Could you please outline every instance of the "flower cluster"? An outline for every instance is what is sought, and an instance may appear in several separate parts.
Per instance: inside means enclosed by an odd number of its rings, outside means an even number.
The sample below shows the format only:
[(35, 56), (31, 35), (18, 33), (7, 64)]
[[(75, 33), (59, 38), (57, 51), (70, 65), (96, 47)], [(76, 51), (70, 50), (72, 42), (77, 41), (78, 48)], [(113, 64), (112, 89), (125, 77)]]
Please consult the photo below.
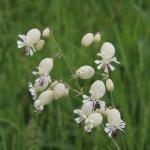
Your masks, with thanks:
[[(103, 79), (101, 80), (97, 80), (92, 83), (89, 90), (89, 96), (85, 95), (83, 95), (83, 103), (80, 109), (75, 109), (74, 112), (79, 117), (75, 118), (76, 123), (80, 124), (84, 124), (84, 128), (86, 132), (91, 132), (93, 128), (99, 127), (102, 124), (103, 120), (107, 120), (106, 126), (104, 130), (108, 135), (110, 137), (114, 137), (117, 133), (118, 130), (124, 131), (123, 130), (125, 127), (125, 123), (121, 118), (121, 116), (119, 110), (110, 106), (106, 106), (106, 104), (103, 98), (104, 94), (105, 95), (106, 91), (111, 92), (112, 92), (114, 88), (114, 84), (112, 80), (109, 77), (109, 72), (114, 70), (115, 69), (111, 64), (111, 62), (115, 62), (119, 64), (119, 63), (114, 55), (115, 55), (115, 49), (113, 45), (109, 42), (104, 42), (98, 54), (101, 58), (101, 60), (97, 60), (94, 62), (98, 65), (97, 69), (103, 69)], [(81, 67), (75, 72), (75, 73), (74, 77), (78, 77), (82, 79), (88, 79), (94, 76), (95, 72), (94, 68), (90, 66), (86, 65)], [(89, 33), (88, 33), (82, 37), (81, 43), (82, 45), (87, 47), (88, 46), (93, 42), (94, 38), (93, 34)]]
[(42, 35), (39, 29), (34, 28), (30, 30), (24, 35), (23, 33), (23, 35), (19, 35), (20, 40), (17, 41), (17, 44), (18, 48), (22, 48), (23, 49), (23, 53), (28, 56), (32, 56), (34, 53), (34, 52), (38, 51), (42, 49), (45, 43), (45, 42), (41, 37), (45, 38), (49, 37), (50, 33), (50, 29), (49, 28), (45, 28), (42, 33)]
[(37, 77), (35, 80), (34, 84), (33, 85), (30, 81), (29, 84), (29, 90), (31, 94), (34, 101), (34, 106), (36, 110), (37, 111), (41, 112), (44, 108), (44, 106), (48, 104), (53, 100), (55, 99), (55, 100), (68, 95), (69, 93), (69, 89), (63, 82), (59, 81), (56, 80), (56, 81), (51, 82), (51, 76), (49, 75), (51, 71), (53, 68), (53, 58), (44, 58), (40, 63), (38, 67), (37, 66), (37, 71), (33, 71), (32, 74)]
[[(91, 132), (93, 128), (98, 128), (106, 119), (107, 121), (104, 130), (108, 135), (109, 137), (113, 137), (117, 135), (118, 130), (124, 131), (125, 126), (125, 122), (121, 118), (120, 113), (118, 109), (114, 108), (114, 106), (107, 106), (104, 100), (104, 96), (108, 90), (108, 92), (112, 92), (114, 89), (114, 84), (109, 74), (110, 72), (115, 70), (115, 67), (111, 63), (116, 62), (114, 63), (120, 64), (115, 56), (115, 48), (112, 43), (108, 42), (104, 42), (101, 47), (100, 52), (96, 55), (100, 56), (100, 60), (94, 60), (97, 65), (97, 69), (102, 71), (103, 78), (95, 81), (91, 84), (89, 90), (88, 95), (82, 94), (83, 98), (83, 103), (81, 108), (73, 110), (77, 117), (75, 120), (77, 124), (83, 124), (86, 132)], [(45, 105), (47, 105), (54, 100), (61, 98), (69, 94), (69, 87), (64, 82), (56, 80), (52, 80), (51, 76), (50, 74), (53, 68), (53, 64), (54, 58), (44, 58), (32, 73), (34, 75), (35, 79), (34, 83), (29, 82), (28, 86), (33, 100), (34, 100), (34, 105), (35, 109), (39, 112), (43, 111)], [(34, 28), (30, 30), (24, 35), (18, 35), (21, 40), (17, 41), (18, 48), (23, 48), (25, 55), (32, 56), (34, 52), (42, 49), (45, 43), (45, 41), (41, 38), (48, 38), (51, 32), (49, 28), (45, 28), (41, 34), (39, 29)], [(77, 69), (74, 74), (72, 78), (79, 78), (85, 80), (92, 78), (96, 73), (95, 69), (93, 67), (88, 65), (84, 65)], [(94, 43), (99, 43), (101, 39), (101, 35), (98, 31), (96, 34), (90, 33), (85, 34), (81, 41), (82, 46), (87, 47)], [(59, 52), (62, 50), (58, 48), (57, 42), (54, 40)], [(64, 60), (65, 58), (64, 54), (63, 56)], [(75, 91), (79, 92), (76, 89)]]

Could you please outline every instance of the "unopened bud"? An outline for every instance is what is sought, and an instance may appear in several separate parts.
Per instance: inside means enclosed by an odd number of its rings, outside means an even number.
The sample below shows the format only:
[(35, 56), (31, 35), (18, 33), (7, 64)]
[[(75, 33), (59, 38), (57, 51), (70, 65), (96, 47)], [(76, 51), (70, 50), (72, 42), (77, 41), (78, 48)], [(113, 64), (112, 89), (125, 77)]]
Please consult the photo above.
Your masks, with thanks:
[(45, 41), (44, 40), (40, 40), (36, 43), (35, 48), (38, 52), (40, 50), (44, 47)]
[(101, 36), (99, 32), (97, 32), (94, 36), (94, 41), (92, 42), (99, 43), (101, 39)]
[(43, 38), (48, 38), (50, 35), (50, 27), (49, 29), (48, 27), (44, 29), (42, 33)]
[(107, 79), (106, 82), (106, 89), (111, 92), (112, 90), (113, 92), (114, 86), (113, 81), (111, 79)]
[(53, 90), (54, 94), (54, 99), (57, 99), (68, 95), (69, 93), (69, 89), (65, 86), (66, 85), (62, 83), (58, 83), (54, 86)]
[(84, 47), (89, 47), (87, 46), (91, 45), (92, 41), (93, 43), (94, 37), (92, 33), (88, 33), (84, 35), (81, 41), (81, 45)]
[(86, 65), (84, 66), (83, 66), (76, 70), (75, 75), (76, 76), (82, 79), (88, 79), (92, 77), (95, 73), (95, 71), (93, 67)]

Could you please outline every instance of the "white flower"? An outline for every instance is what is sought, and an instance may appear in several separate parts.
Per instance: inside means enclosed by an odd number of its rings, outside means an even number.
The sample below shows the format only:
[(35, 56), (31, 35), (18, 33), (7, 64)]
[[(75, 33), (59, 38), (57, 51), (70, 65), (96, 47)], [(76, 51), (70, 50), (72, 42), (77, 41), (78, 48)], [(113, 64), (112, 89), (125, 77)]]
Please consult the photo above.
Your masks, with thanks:
[(97, 100), (93, 99), (90, 97), (86, 95), (83, 95), (83, 103), (85, 104), (91, 102), (92, 104), (92, 109), (94, 110), (99, 109), (100, 111), (104, 111), (106, 106), (104, 101), (100, 100)]
[(93, 43), (94, 37), (92, 33), (88, 33), (84, 35), (81, 41), (81, 45), (84, 47), (89, 47), (87, 46), (91, 45), (92, 41)]
[(41, 33), (38, 29), (34, 28), (34, 29), (29, 30), (26, 35), (29, 39), (29, 44), (33, 45), (34, 44), (39, 41), (41, 37)]
[(100, 42), (101, 38), (101, 36), (99, 32), (98, 32), (94, 35), (94, 39), (93, 42), (98, 43)]
[(38, 51), (42, 49), (45, 43), (45, 41), (43, 40), (39, 40), (35, 45), (35, 49)]
[(51, 81), (50, 76), (46, 75), (43, 75), (41, 76), (35, 80), (34, 87), (30, 81), (28, 85), (29, 86), (29, 90), (31, 94), (33, 97), (33, 99), (36, 99), (37, 93), (37, 92), (45, 90), (48, 86)]
[(37, 111), (41, 111), (39, 112), (43, 111), (45, 105), (49, 104), (53, 99), (53, 91), (49, 90), (47, 90), (43, 92), (39, 95), (38, 99), (34, 102), (34, 106), (36, 110)]
[(37, 29), (31, 29), (31, 31), (30, 29), (26, 35), (19, 35), (19, 38), (22, 39), (17, 41), (18, 48), (24, 48), (22, 47), (26, 48), (24, 50), (25, 55), (32, 56), (35, 51), (36, 51), (35, 48), (35, 43), (40, 40), (41, 34), (39, 30)]
[(36, 51), (34, 47), (34, 45), (29, 44), (29, 38), (27, 36), (23, 35), (19, 35), (19, 38), (22, 39), (17, 41), (18, 48), (22, 48), (25, 47), (24, 52), (25, 55), (32, 56), (35, 51)]
[(96, 67), (100, 70), (102, 67), (104, 70), (104, 72), (108, 73), (110, 68), (111, 72), (112, 71), (116, 70), (114, 69), (116, 68), (109, 63), (114, 62), (118, 64), (119, 64), (121, 63), (117, 61), (116, 57), (114, 57), (115, 53), (115, 49), (113, 45), (109, 42), (105, 42), (102, 46), (100, 51), (101, 52), (97, 54), (103, 59), (99, 60), (95, 60), (95, 62), (98, 66)]
[(113, 81), (111, 79), (107, 79), (106, 82), (106, 89), (111, 92), (112, 90), (113, 92), (114, 86)]
[(98, 100), (104, 96), (105, 92), (105, 86), (103, 82), (104, 81), (97, 80), (91, 85), (89, 93), (91, 94), (91, 98), (97, 100)]
[(114, 126), (114, 125), (110, 123), (106, 123), (105, 131), (108, 135), (109, 137), (113, 137), (117, 135), (117, 129), (122, 130), (120, 131), (124, 132), (123, 128), (124, 130), (125, 126), (126, 125), (124, 121), (120, 120), (120, 122), (118, 122), (117, 126)]
[(80, 109), (75, 109), (74, 112), (74, 114), (78, 114), (80, 116), (76, 118), (75, 119), (76, 123), (79, 124), (79, 123), (83, 123), (87, 117)]
[(35, 100), (37, 96), (37, 92), (36, 92), (34, 87), (32, 83), (30, 81), (28, 84), (29, 90), (33, 99), (34, 100)]
[(35, 71), (31, 72), (35, 75), (40, 75), (45, 74), (49, 74), (49, 73), (53, 68), (53, 59), (51, 58), (44, 58), (40, 63), (38, 67), (37, 66), (38, 71), (37, 72)]
[(69, 93), (69, 89), (65, 86), (66, 85), (62, 83), (58, 83), (54, 86), (53, 90), (54, 94), (54, 99), (57, 99), (68, 95)]
[(74, 76), (77, 77), (81, 78), (82, 79), (88, 79), (92, 77), (95, 73), (95, 71), (93, 67), (86, 65), (84, 66), (83, 66), (76, 70), (76, 71)]
[(126, 124), (125, 123), (122, 119), (121, 121), (121, 116), (119, 111), (116, 109), (110, 109), (108, 110), (107, 111), (107, 119), (108, 123), (106, 123), (106, 125), (105, 132), (109, 135), (107, 136), (112, 137), (116, 135), (117, 133), (117, 129), (118, 129), (122, 131), (123, 131), (123, 128), (124, 130)]
[(90, 132), (91, 132), (92, 128), (98, 127), (102, 122), (102, 118), (103, 119), (101, 114), (96, 112), (94, 112), (88, 116), (85, 121), (85, 128), (84, 126), (85, 130), (85, 131)]
[(44, 29), (42, 33), (43, 38), (48, 38), (50, 35), (50, 27), (49, 29), (48, 27)]

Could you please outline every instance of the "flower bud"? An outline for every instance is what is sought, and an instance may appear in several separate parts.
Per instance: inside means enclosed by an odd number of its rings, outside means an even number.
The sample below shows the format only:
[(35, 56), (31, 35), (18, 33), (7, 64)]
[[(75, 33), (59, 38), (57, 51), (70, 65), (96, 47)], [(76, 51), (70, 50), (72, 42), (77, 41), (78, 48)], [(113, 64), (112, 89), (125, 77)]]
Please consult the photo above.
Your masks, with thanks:
[(81, 41), (81, 45), (84, 47), (88, 47), (90, 44), (91, 46), (91, 44), (93, 41), (94, 37), (92, 33), (88, 33), (84, 35)]
[(53, 91), (49, 90), (47, 90), (43, 92), (39, 95), (38, 99), (34, 102), (34, 107), (35, 107), (37, 111), (42, 111), (44, 107), (42, 106), (49, 104), (53, 99)]
[(94, 36), (94, 41), (92, 42), (99, 43), (101, 39), (101, 36), (99, 32), (97, 32)]
[(68, 95), (69, 93), (69, 89), (65, 86), (66, 85), (62, 83), (58, 83), (54, 86), (53, 90), (54, 94), (54, 99), (57, 99)]
[(50, 82), (51, 78), (50, 80), (50, 76), (46, 75), (42, 75), (42, 76), (36, 79), (35, 82), (34, 87), (36, 92), (37, 90), (37, 92), (45, 90), (48, 86)]
[(113, 81), (111, 79), (107, 79), (106, 82), (106, 89), (111, 92), (112, 90), (113, 92), (114, 86)]
[(50, 27), (49, 29), (48, 27), (44, 29), (42, 33), (43, 38), (48, 38), (50, 35)]
[(112, 58), (115, 54), (115, 49), (113, 45), (111, 44), (113, 43), (108, 42), (104, 42), (101, 48), (100, 53), (102, 58), (108, 59)]
[(98, 80), (96, 81), (91, 85), (89, 93), (91, 94), (91, 98), (97, 100), (98, 100), (102, 97), (104, 96), (105, 92), (105, 86), (103, 82), (103, 81)]
[(52, 70), (53, 66), (53, 59), (51, 58), (46, 58), (44, 59), (40, 62), (39, 67), (43, 72), (45, 74), (47, 74)]
[(38, 41), (40, 40), (41, 36), (41, 34), (39, 30), (37, 29), (32, 29), (28, 31), (26, 35), (28, 38), (29, 45), (33, 45), (34, 44)]
[(86, 120), (85, 121), (85, 129), (87, 132), (91, 132), (92, 128), (97, 127), (102, 123), (102, 119), (103, 119), (101, 114), (96, 112), (95, 112), (91, 114), (90, 114)]
[(93, 67), (86, 65), (84, 66), (83, 66), (76, 70), (75, 75), (76, 76), (82, 79), (88, 79), (92, 77), (95, 73), (95, 71)]
[(44, 40), (40, 40), (36, 43), (35, 48), (38, 52), (40, 50), (44, 47), (45, 41)]
[(111, 109), (107, 110), (107, 117), (108, 123), (110, 123), (114, 125), (114, 126), (118, 124), (119, 123), (121, 119), (120, 112), (116, 109)]
[(82, 113), (86, 115), (87, 116), (88, 116), (92, 113), (93, 107), (93, 102), (91, 101), (89, 101), (85, 103), (84, 102), (81, 108)]

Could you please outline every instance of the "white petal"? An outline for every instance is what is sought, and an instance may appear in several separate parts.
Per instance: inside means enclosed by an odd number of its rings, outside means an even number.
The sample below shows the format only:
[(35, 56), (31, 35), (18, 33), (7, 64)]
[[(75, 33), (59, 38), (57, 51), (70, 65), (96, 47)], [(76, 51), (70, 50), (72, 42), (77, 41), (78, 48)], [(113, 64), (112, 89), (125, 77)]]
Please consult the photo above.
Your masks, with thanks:
[(97, 65), (101, 63), (103, 61), (97, 60), (94, 61)]

